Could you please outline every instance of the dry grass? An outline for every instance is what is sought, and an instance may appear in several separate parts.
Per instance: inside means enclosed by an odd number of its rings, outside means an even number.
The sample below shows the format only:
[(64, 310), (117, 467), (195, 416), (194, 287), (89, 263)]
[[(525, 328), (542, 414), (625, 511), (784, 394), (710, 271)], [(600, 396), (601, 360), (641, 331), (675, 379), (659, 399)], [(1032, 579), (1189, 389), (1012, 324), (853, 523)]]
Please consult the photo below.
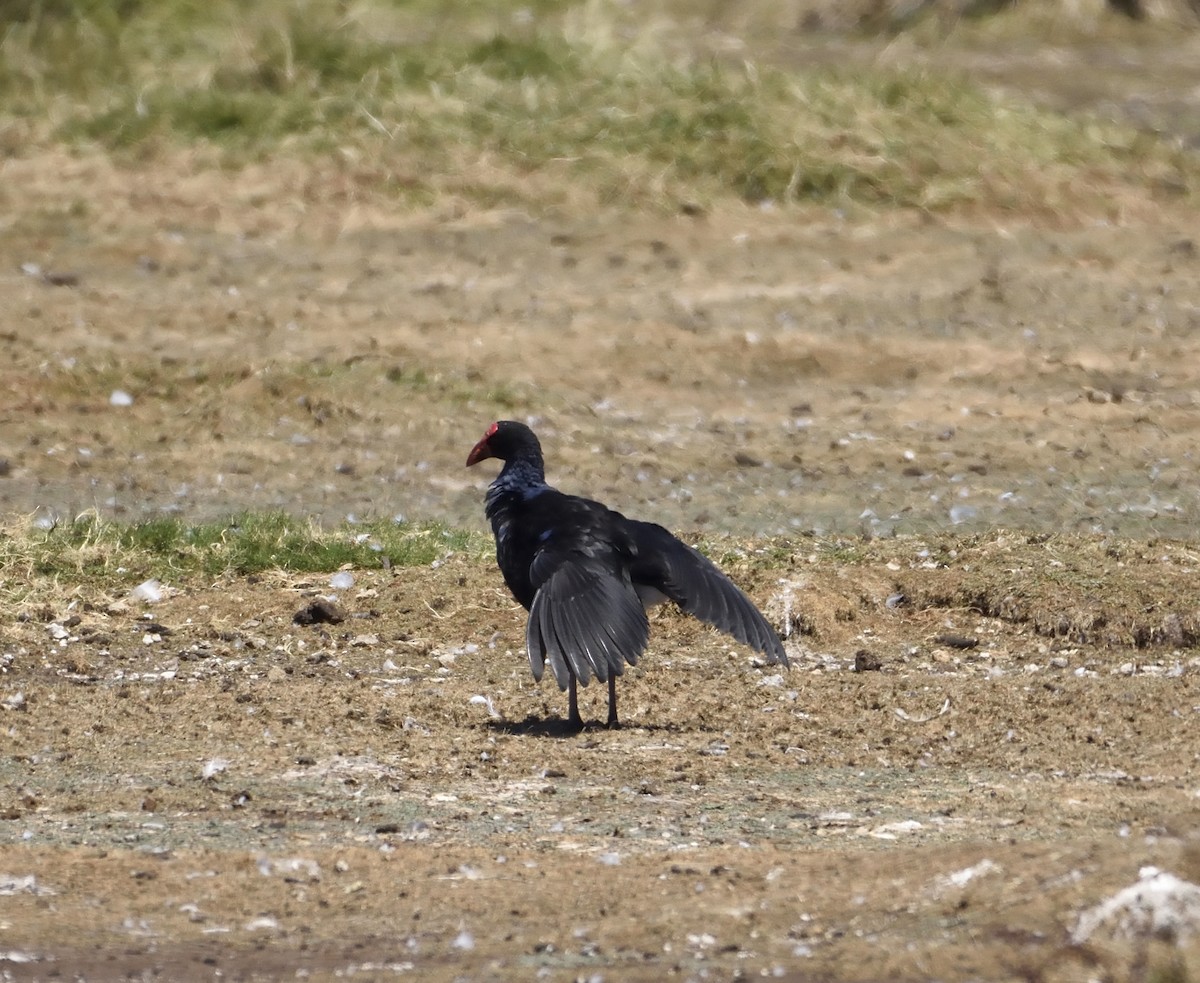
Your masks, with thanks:
[[(656, 6), (669, 17), (700, 20), (709, 28), (740, 36), (776, 37), (803, 32), (881, 34), (893, 36), (901, 32), (916, 31), (937, 37), (953, 31), (979, 29), (1009, 36), (1047, 35), (1058, 41), (1068, 37), (1100, 33), (1121, 34), (1130, 24), (1129, 18), (1115, 11), (1107, 0), (1041, 0), (1019, 3), (996, 0), (785, 0), (747, 0), (733, 5), (716, 0), (696, 4), (687, 0), (666, 0)], [(1174, 30), (1200, 26), (1195, 0), (1149, 0), (1141, 4), (1145, 18), (1140, 24)]]
[(677, 19), (647, 16), (633, 24), (621, 8), (607, 4), (546, 4), (531, 13), (514, 7), (482, 17), (459, 10), (397, 9), (375, 2), (344, 9), (326, 0), (305, 4), (130, 5), (123, 15), (70, 5), (11, 23), (4, 37), (0, 88), (7, 105), (0, 136), (13, 153), (65, 141), (79, 148), (97, 147), (130, 161), (152, 158), (177, 144), (211, 146), (226, 168), (282, 156), (367, 162), (386, 192), (419, 202), (450, 190), (484, 203), (566, 201), (580, 185), (597, 201), (674, 206), (735, 196), (744, 200), (1064, 213), (1096, 208), (1125, 188), (1169, 199), (1193, 194), (1200, 169), (1192, 157), (1121, 124), (1067, 118), (986, 94), (963, 77), (932, 70), (878, 67), (789, 69), (713, 55), (704, 23), (680, 32)]

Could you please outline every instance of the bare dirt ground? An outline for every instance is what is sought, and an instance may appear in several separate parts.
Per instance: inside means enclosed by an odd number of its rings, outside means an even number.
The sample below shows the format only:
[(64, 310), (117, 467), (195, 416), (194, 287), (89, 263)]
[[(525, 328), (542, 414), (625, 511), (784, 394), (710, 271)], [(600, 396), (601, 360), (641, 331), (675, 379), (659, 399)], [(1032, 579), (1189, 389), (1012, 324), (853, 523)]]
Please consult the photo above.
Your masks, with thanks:
[[(734, 533), (720, 560), (787, 632), (794, 668), (783, 675), (680, 616), (658, 615), (650, 656), (621, 683), (624, 729), (563, 733), (564, 696), (531, 681), (521, 653), (523, 620), (489, 563), (450, 554), (429, 570), (355, 570), (343, 625), (298, 628), (292, 614), (329, 585), (327, 577), (181, 580), (153, 607), (65, 583), (43, 608), (5, 602), (0, 633), (0, 973), (5, 979), (550, 979), (1131, 980), (1200, 978), (1198, 944), (1103, 928), (1076, 939), (1080, 916), (1154, 865), (1200, 883), (1200, 680), (1195, 432), (1200, 388), (1198, 215), (1133, 198), (1086, 222), (718, 208), (694, 215), (481, 211), (454, 200), (419, 214), (388, 206), (350, 164), (219, 172), (197, 155), (158, 160), (149, 173), (88, 157), (37, 155), (2, 162), (0, 261), (0, 506), (9, 517), (98, 510), (129, 519), (167, 509), (196, 519), (273, 506), (327, 520), (400, 514), (480, 526), (484, 469), (463, 470), (466, 452), (494, 417), (535, 418), (557, 483), (684, 532)], [(584, 717), (602, 717), (602, 693), (584, 691)]]

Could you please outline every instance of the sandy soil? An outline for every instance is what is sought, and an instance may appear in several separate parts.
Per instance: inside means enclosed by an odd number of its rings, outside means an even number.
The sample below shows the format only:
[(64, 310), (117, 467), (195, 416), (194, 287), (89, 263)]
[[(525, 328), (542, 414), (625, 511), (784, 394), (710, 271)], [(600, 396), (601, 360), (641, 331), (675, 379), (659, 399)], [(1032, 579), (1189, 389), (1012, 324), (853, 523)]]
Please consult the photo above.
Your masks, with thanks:
[[(531, 681), (520, 650), (523, 622), (488, 565), (453, 555), (432, 569), (359, 572), (339, 598), (352, 617), (338, 626), (296, 627), (291, 618), (329, 578), (183, 583), (153, 608), (87, 595), (5, 628), (3, 804), (0, 856), (0, 952), (8, 978), (310, 978), (551, 979), (1143, 979), (1147, 970), (1196, 969), (1197, 950), (1105, 924), (1086, 940), (1074, 938), (1084, 913), (1134, 881), (1147, 863), (1200, 881), (1200, 842), (1195, 835), (1200, 658), (1177, 645), (1124, 646), (1085, 616), (1099, 592), (1170, 627), (1192, 616), (1196, 553), (1170, 544), (1125, 552), (1101, 541), (1001, 534), (972, 541), (897, 539), (835, 550), (810, 541), (765, 574), (722, 558), (787, 633), (793, 670), (783, 675), (680, 615), (657, 616), (651, 655), (620, 684), (624, 728), (564, 732), (565, 697)], [(603, 691), (584, 691), (584, 719), (603, 719)], [(989, 617), (962, 599), (991, 596), (1008, 607)]]
[[(420, 215), (390, 207), (352, 167), (288, 164), (230, 174), (189, 155), (134, 172), (95, 158), (40, 155), (0, 163), (5, 220), (0, 248), (0, 509), (7, 513), (217, 516), (271, 506), (328, 520), (399, 514), (480, 526), (486, 472), (461, 465), (489, 421), (512, 415), (537, 421), (557, 483), (685, 532), (736, 534), (718, 558), (786, 631), (795, 668), (782, 675), (677, 614), (658, 615), (646, 665), (621, 683), (624, 730), (563, 733), (564, 696), (531, 681), (519, 647), (524, 624), (491, 565), (451, 554), (430, 569), (355, 571), (342, 625), (299, 628), (291, 618), (329, 579), (181, 580), (153, 607), (66, 584), (45, 609), (2, 602), (0, 708), (0, 974), (6, 979), (549, 979), (1136, 980), (1200, 978), (1198, 944), (1105, 926), (1079, 939), (1080, 916), (1154, 865), (1200, 883), (1200, 686), (1195, 435), (1200, 382), (1198, 217), (1131, 199), (1082, 224), (724, 208), (695, 215), (481, 212), (453, 200)], [(603, 693), (585, 692), (584, 717), (603, 717)], [(745, 536), (769, 554), (749, 561)]]
[[(269, 204), (241, 207), (255, 179), (196, 174), (171, 198), (135, 212), (147, 227), (121, 230), (119, 243), (96, 242), (81, 219), (58, 231), (11, 235), (4, 269), (6, 429), (0, 503), (8, 512), (43, 507), (68, 515), (86, 508), (127, 515), (167, 509), (212, 516), (247, 507), (277, 506), (326, 518), (395, 514), (477, 522), (480, 477), (462, 471), (464, 453), (491, 419), (509, 414), (537, 420), (560, 482), (677, 524), (742, 532), (924, 532), (953, 524), (1184, 535), (1194, 526), (1193, 425), (1200, 366), (1192, 340), (1200, 313), (1199, 264), (1191, 214), (1054, 231), (991, 219), (983, 226), (904, 216), (850, 221), (826, 214), (736, 212), (701, 217), (542, 219), (504, 212), (455, 219), (350, 209), (327, 239), (297, 239), (301, 223)], [(115, 211), (141, 204), (137, 178), (90, 162), (74, 165), (76, 187), (108, 185)], [(35, 184), (45, 160), (8, 163), (8, 185)], [(186, 216), (216, 195), (208, 228), (191, 227)], [(80, 278), (75, 286), (50, 286), (44, 274)], [(117, 389), (134, 397), (131, 408), (108, 405)]]

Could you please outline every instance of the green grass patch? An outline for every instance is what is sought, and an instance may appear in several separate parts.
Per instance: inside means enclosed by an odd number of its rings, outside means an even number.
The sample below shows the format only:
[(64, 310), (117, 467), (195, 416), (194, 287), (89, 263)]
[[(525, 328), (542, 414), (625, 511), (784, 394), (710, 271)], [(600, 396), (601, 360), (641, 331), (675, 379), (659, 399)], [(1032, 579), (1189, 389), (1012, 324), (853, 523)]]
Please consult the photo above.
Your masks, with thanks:
[[(564, 28), (564, 3), (490, 5), (368, 2), (349, 8), (332, 0), (246, 5), (224, 0), (111, 5), (60, 0), (31, 5), (0, 34), (0, 93), (7, 116), (23, 118), (41, 141), (91, 145), (143, 155), (162, 145), (211, 144), (233, 165), (278, 154), (345, 154), (376, 163), (382, 189), (417, 197), (449, 190), (489, 201), (521, 194), (521, 178), (536, 173), (543, 179), (523, 193), (543, 202), (547, 186), (585, 187), (600, 200), (628, 203), (721, 198), (939, 208), (990, 206), (1020, 210), (1065, 208), (1090, 192), (1099, 200), (1114, 186), (1191, 195), (1200, 183), (1200, 164), (1179, 150), (1120, 126), (1071, 119), (991, 97), (966, 80), (931, 72), (876, 69), (791, 71), (711, 60), (670, 58), (652, 44), (614, 44), (603, 32)], [(603, 5), (592, 5), (590, 17), (603, 20)]]
[[(847, 610), (862, 610), (863, 617), (879, 615), (891, 593), (900, 597), (897, 613), (968, 613), (1022, 626), (1037, 636), (1084, 644), (1144, 649), (1166, 646), (1186, 650), (1200, 646), (1200, 618), (1188, 587), (1195, 554), (1190, 544), (1138, 543), (1075, 535), (1035, 536), (999, 531), (964, 539), (945, 534), (936, 537), (857, 540), (703, 538), (695, 545), (739, 580), (748, 573), (773, 580), (797, 573), (815, 588), (837, 582), (832, 594), (857, 598)], [(91, 593), (114, 595), (151, 576), (175, 587), (224, 577), (263, 574), (324, 574), (346, 567), (361, 570), (430, 566), (455, 555), (495, 575), (492, 537), (436, 524), (398, 523), (380, 520), (325, 529), (307, 519), (278, 512), (244, 513), (221, 522), (194, 523), (168, 517), (123, 524), (88, 513), (48, 530), (30, 525), (0, 530), (0, 603), (11, 607)]]
[(308, 520), (278, 512), (245, 513), (220, 522), (193, 523), (168, 516), (125, 524), (86, 514), (47, 530), (34, 527), (9, 531), (0, 538), (0, 552), (5, 570), (20, 570), (38, 578), (56, 578), (82, 584), (98, 580), (128, 584), (151, 576), (166, 579), (193, 576), (249, 575), (266, 572), (307, 573), (331, 572), (347, 565), (357, 569), (426, 566), (454, 552), (482, 556), (490, 552), (490, 540), (481, 535), (434, 524), (401, 523), (381, 520), (325, 529)]

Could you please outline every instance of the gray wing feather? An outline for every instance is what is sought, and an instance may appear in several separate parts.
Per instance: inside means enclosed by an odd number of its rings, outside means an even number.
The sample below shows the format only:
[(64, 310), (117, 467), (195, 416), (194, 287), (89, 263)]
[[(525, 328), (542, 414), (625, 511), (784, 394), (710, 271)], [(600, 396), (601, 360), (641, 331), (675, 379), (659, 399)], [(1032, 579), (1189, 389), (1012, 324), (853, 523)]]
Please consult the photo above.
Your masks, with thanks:
[(605, 682), (611, 673), (621, 675), (626, 661), (633, 665), (648, 643), (649, 626), (644, 609), (630, 582), (596, 558), (577, 553), (569, 562), (558, 563), (539, 587), (532, 603), (527, 630), (527, 646), (535, 678), (540, 678), (544, 662), (549, 662), (560, 689), (566, 689), (573, 674), (583, 686), (594, 676)]
[(676, 538), (661, 526), (635, 522), (639, 560), (634, 569), (634, 578), (662, 591), (684, 611), (717, 628), (765, 655), (769, 663), (790, 664), (778, 635), (749, 598), (708, 559)]

